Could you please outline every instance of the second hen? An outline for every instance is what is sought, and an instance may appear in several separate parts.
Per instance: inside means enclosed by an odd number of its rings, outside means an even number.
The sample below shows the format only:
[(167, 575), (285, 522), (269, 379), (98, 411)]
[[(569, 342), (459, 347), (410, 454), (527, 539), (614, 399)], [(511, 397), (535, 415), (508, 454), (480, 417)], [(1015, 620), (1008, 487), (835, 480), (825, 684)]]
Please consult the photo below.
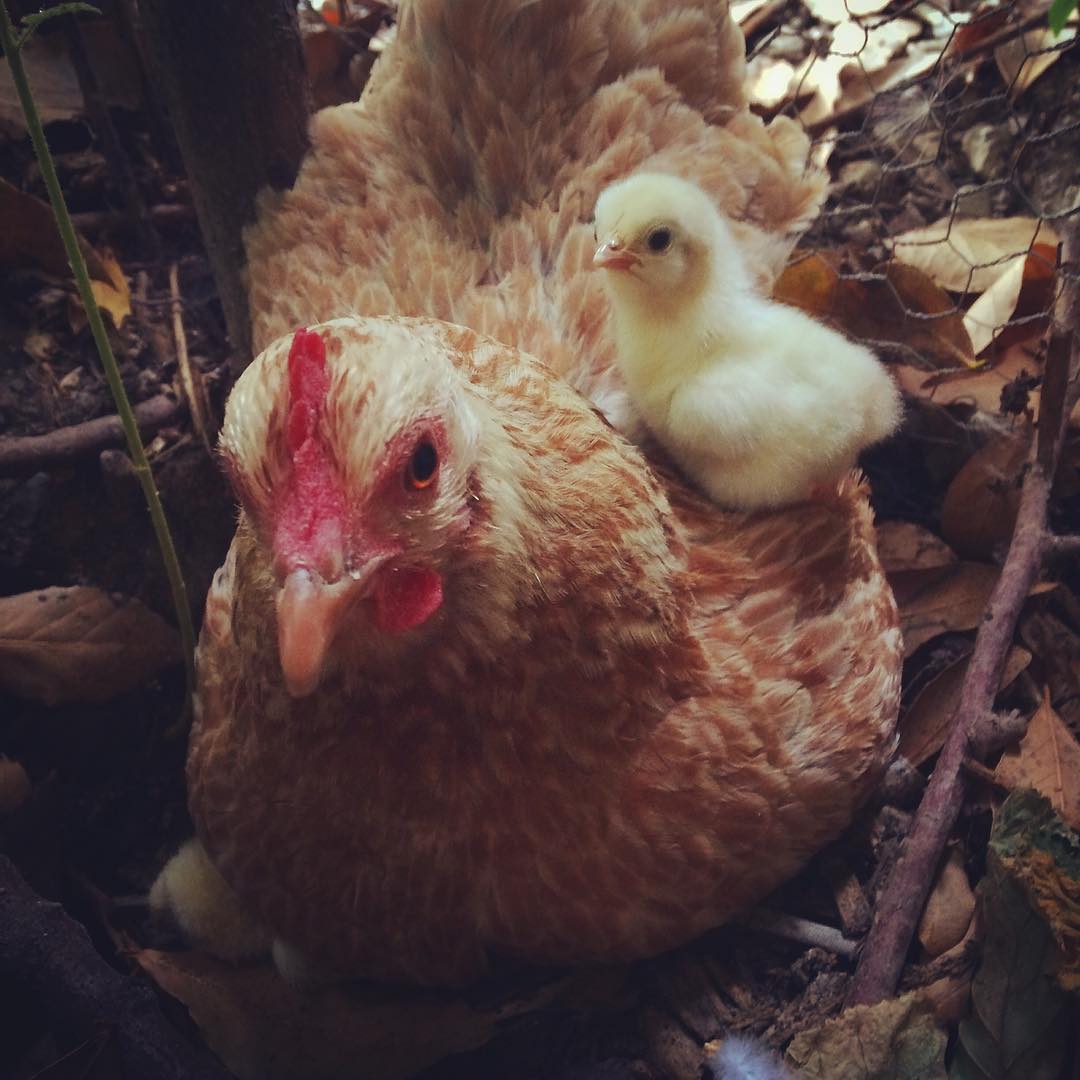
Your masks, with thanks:
[(209, 596), (199, 652), (199, 698), (188, 768), (191, 813), (211, 863), (269, 935), (281, 970), (458, 984), (483, 972), (492, 953), (551, 963), (642, 957), (687, 940), (766, 894), (844, 827), (887, 759), (894, 738), (901, 651), (894, 603), (877, 560), (866, 492), (853, 481), (830, 504), (757, 517), (723, 514), (610, 428), (592, 406), (616, 416), (624, 395), (608, 330), (608, 301), (592, 269), (591, 207), (604, 186), (642, 165), (686, 172), (732, 214), (754, 274), (768, 282), (822, 196), (821, 178), (805, 170), (807, 140), (786, 120), (764, 125), (744, 108), (742, 41), (722, 2), (425, 0), (403, 6), (397, 39), (379, 62), (361, 104), (323, 112), (313, 125), (313, 150), (292, 192), (267, 199), (248, 243), (256, 340), (263, 352), (234, 388), (222, 442), (243, 514), (228, 558)]

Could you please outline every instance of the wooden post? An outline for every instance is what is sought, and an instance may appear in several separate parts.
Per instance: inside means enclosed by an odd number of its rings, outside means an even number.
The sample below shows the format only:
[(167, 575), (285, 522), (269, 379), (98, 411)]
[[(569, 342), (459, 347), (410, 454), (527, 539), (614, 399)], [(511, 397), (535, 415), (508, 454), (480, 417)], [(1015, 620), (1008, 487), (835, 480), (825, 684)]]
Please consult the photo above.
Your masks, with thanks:
[(158, 71), (150, 73), (163, 87), (185, 163), (202, 234), (216, 279), (233, 348), (232, 367), (236, 375), (251, 361), (251, 330), (246, 288), (242, 227), (253, 222), (256, 193), (267, 185), (281, 190), (293, 184), (306, 148), (310, 98), (293, 0), (140, 0), (140, 11)]

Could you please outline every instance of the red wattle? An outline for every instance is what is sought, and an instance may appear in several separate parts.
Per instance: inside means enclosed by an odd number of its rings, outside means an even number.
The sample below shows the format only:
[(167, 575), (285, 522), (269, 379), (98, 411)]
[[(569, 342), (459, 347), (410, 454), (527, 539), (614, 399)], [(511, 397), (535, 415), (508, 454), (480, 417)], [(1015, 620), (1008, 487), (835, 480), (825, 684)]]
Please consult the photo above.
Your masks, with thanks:
[(375, 621), (380, 630), (393, 634), (405, 632), (426, 622), (441, 606), (443, 599), (442, 578), (432, 569), (406, 567), (402, 568), (387, 568), (378, 573), (374, 589)]

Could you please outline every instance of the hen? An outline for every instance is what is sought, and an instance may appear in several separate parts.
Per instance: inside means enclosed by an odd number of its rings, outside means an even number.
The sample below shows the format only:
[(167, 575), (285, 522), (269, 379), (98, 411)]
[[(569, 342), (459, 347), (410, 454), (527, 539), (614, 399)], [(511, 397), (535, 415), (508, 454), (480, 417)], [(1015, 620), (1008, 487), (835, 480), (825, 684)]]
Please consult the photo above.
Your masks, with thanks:
[(552, 964), (646, 956), (686, 940), (763, 896), (844, 827), (890, 753), (898, 701), (900, 646), (895, 607), (878, 563), (866, 492), (852, 480), (831, 503), (770, 515), (725, 515), (616, 433), (587, 400), (617, 414), (620, 396), (603, 291), (592, 270), (592, 204), (605, 185), (645, 163), (685, 172), (736, 216), (749, 259), (766, 282), (821, 199), (821, 178), (805, 174), (806, 140), (786, 121), (766, 127), (744, 109), (742, 39), (721, 5), (604, 0), (454, 4), (429, 0), (403, 9), (397, 41), (379, 62), (361, 103), (324, 112), (314, 121), (314, 147), (293, 192), (268, 200), (249, 239), (255, 335), (265, 350), (235, 386), (222, 442), (242, 511), (235, 541), (209, 596), (199, 652), (199, 698), (188, 769), (191, 812), (204, 850), (256, 919), (248, 939), (268, 927), (283, 972), (367, 976), (460, 984), (482, 973), (492, 953)]
[(695, 482), (723, 506), (756, 510), (797, 502), (831, 486), (852, 469), (861, 450), (893, 433), (900, 419), (900, 393), (873, 353), (799, 311), (754, 292), (727, 223), (700, 188), (676, 177), (639, 172), (603, 191), (595, 209), (599, 245), (593, 263), (604, 271), (613, 302), (619, 364), (633, 402), (654, 435)]

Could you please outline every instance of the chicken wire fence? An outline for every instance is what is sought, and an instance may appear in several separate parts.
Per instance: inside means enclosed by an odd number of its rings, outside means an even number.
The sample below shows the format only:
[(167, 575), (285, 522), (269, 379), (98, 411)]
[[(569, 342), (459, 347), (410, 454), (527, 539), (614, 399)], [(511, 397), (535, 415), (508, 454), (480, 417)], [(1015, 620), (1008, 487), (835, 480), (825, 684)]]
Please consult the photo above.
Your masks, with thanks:
[(1080, 207), (1080, 92), (1075, 11), (1059, 34), (1048, 25), (1048, 5), (897, 3), (887, 0), (749, 0), (731, 5), (748, 41), (748, 92), (753, 110), (767, 119), (782, 114), (796, 118), (813, 140), (813, 159), (828, 170), (833, 183), (825, 207), (802, 240), (777, 294), (830, 319), (898, 362), (905, 390), (927, 394), (927, 368), (935, 379), (976, 367), (1001, 366), (1001, 389), (1029, 371), (1061, 284), (1057, 268), (1062, 223)]

